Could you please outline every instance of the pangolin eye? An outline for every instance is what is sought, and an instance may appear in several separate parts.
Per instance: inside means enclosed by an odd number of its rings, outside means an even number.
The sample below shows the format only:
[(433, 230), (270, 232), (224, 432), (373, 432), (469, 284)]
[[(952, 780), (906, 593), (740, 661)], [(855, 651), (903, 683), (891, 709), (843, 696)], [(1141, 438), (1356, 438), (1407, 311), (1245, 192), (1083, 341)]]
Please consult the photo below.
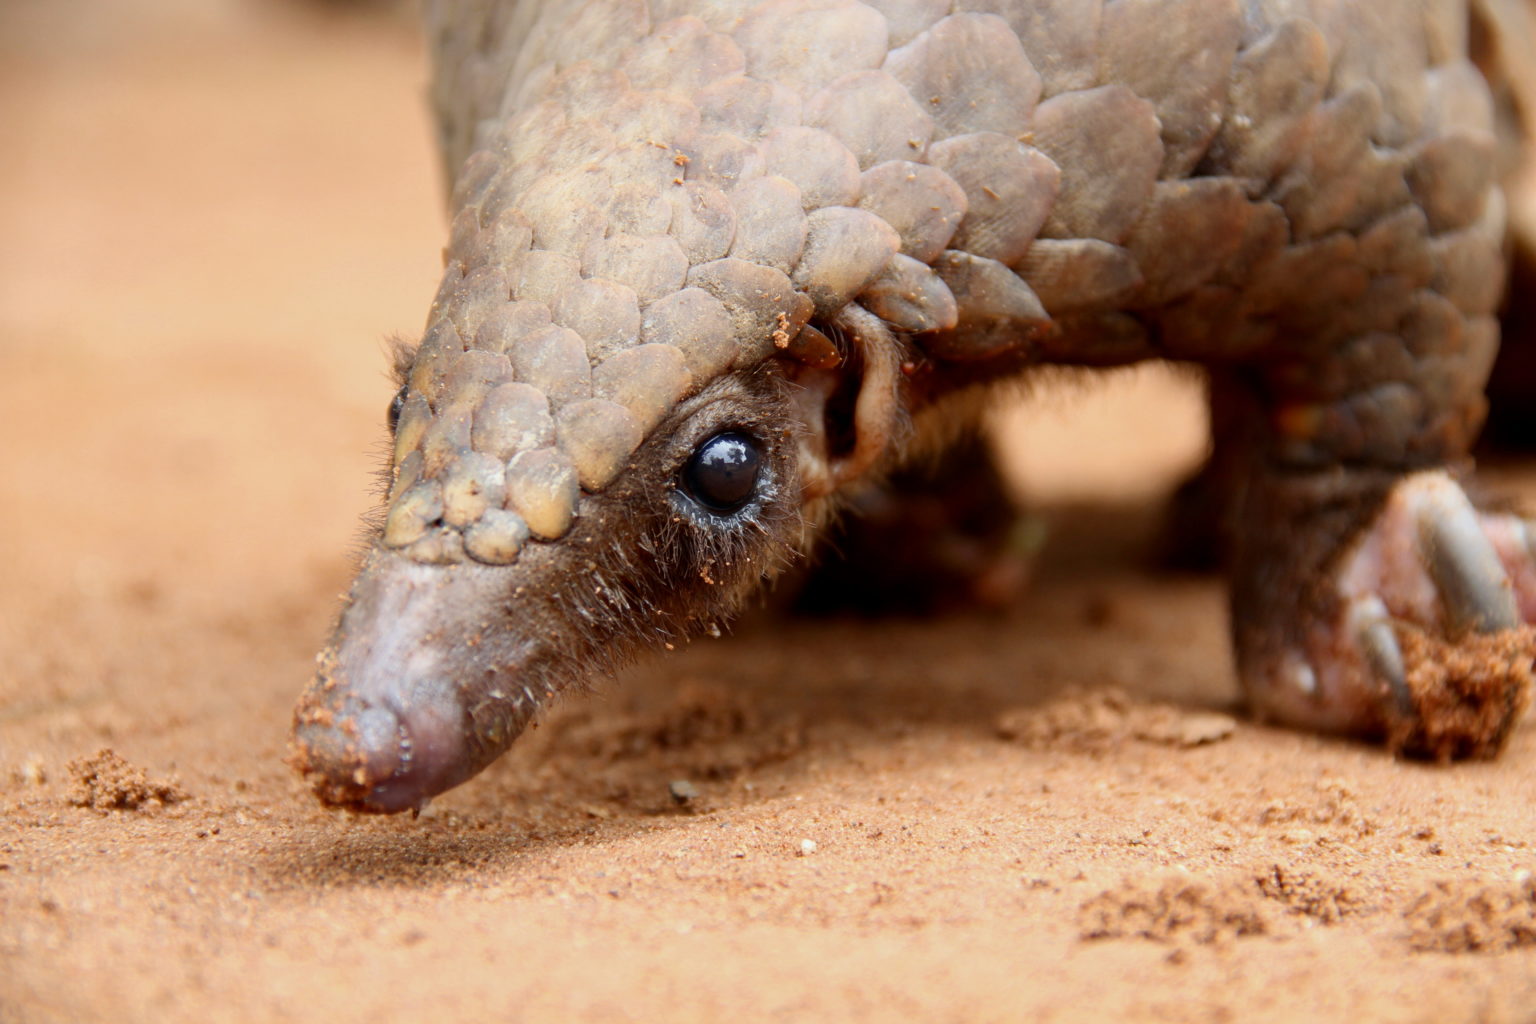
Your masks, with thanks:
[(708, 510), (722, 515), (734, 512), (747, 505), (756, 492), (762, 458), (758, 442), (749, 435), (738, 432), (724, 432), (710, 437), (697, 447), (682, 472), (682, 484), (687, 494)]
[(393, 397), (388, 406), (386, 416), (389, 430), (392, 434), (396, 432), (401, 413), (407, 397), (408, 385), (400, 388)]

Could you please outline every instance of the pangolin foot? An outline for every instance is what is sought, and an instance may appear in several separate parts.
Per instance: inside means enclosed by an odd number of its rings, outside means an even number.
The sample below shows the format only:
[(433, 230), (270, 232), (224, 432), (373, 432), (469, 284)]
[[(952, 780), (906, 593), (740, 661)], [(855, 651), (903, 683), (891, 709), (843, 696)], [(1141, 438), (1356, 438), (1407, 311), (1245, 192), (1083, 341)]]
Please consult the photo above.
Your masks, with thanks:
[(1478, 512), (1449, 473), (1434, 471), (1407, 476), (1395, 484), (1371, 522), (1324, 575), (1324, 592), (1291, 607), (1316, 608), (1279, 644), (1264, 644), (1260, 657), (1240, 657), (1250, 698), (1261, 713), (1306, 727), (1380, 735), (1400, 754), (1444, 760), (1497, 755), (1529, 702), (1536, 657), (1536, 522), (1508, 514)]

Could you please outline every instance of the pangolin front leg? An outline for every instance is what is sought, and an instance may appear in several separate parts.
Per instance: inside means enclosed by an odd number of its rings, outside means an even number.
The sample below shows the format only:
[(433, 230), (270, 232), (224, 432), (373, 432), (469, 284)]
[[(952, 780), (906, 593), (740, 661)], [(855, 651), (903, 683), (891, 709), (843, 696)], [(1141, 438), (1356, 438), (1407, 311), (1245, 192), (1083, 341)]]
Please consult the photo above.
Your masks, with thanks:
[(416, 806), (488, 765), (549, 697), (636, 654), (716, 627), (807, 545), (850, 492), (930, 446), (993, 385), (1048, 362), (1111, 366), (1155, 357), (1205, 363), (1228, 385), (1218, 395), (1224, 464), (1234, 467), (1234, 629), (1240, 674), (1258, 710), (1301, 726), (1386, 736), (1403, 747), (1450, 755), (1496, 750), (1522, 702), (1532, 657), (1533, 557), (1522, 521), (1478, 515), (1458, 488), (1497, 334), (1502, 204), (1490, 171), (1493, 123), (1485, 79), (1467, 59), (1469, 12), (1463, 0), (1297, 4), (1294, 0), (986, 0), (960, 8), (924, 0), (449, 0), (429, 5), (441, 142), (455, 182), (445, 278), (397, 397), (387, 514), (296, 716), (293, 758), (325, 802), (379, 812)]

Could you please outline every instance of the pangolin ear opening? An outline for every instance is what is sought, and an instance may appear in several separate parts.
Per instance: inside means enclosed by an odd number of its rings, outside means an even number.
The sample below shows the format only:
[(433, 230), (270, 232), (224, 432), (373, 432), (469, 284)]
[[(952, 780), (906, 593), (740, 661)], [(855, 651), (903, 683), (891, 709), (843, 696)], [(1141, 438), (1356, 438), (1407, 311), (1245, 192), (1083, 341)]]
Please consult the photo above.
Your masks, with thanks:
[(802, 493), (809, 499), (825, 497), (871, 470), (891, 448), (904, 423), (900, 398), (902, 350), (899, 340), (879, 318), (856, 305), (849, 305), (826, 322), (808, 324), (785, 351), (790, 377), (797, 386), (794, 401), (805, 427), (800, 458)]

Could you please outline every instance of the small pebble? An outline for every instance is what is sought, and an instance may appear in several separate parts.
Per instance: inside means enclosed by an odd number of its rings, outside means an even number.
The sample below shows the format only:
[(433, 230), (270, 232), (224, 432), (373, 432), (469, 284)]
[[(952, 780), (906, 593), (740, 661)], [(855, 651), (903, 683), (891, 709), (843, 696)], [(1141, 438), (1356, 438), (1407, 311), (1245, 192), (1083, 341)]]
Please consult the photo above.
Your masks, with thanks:
[(799, 846), (799, 856), (808, 856), (813, 854), (817, 851), (817, 846), (816, 842), (810, 839), (801, 839)]
[(671, 797), (674, 802), (681, 806), (687, 805), (699, 796), (699, 791), (693, 783), (684, 779), (670, 781), (668, 788)]
[(41, 785), (47, 781), (47, 773), (43, 762), (40, 756), (31, 755), (22, 764), (18, 774), (21, 782), (27, 785)]

